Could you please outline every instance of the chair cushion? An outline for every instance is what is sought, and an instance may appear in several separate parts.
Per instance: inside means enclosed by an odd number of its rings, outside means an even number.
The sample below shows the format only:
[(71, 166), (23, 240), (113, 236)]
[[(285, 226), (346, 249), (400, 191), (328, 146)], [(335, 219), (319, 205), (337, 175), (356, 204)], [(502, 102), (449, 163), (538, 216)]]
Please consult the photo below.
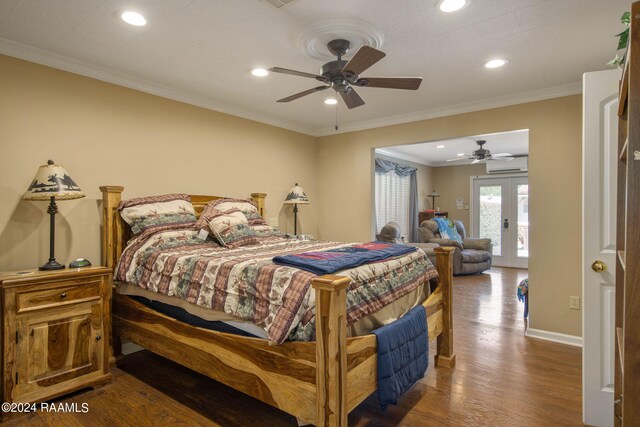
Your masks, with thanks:
[(472, 249), (466, 249), (461, 252), (462, 258), (462, 263), (478, 263), (488, 261), (491, 259), (491, 254), (487, 251)]

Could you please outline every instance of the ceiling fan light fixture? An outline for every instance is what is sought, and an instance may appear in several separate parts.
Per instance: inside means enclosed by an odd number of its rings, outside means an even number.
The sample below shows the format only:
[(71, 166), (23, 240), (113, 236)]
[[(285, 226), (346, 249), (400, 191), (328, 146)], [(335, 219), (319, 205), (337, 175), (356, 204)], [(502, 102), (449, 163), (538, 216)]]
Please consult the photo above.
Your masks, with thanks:
[(438, 5), (439, 9), (443, 12), (450, 13), (458, 11), (462, 9), (468, 5), (468, 0), (441, 0)]
[(145, 17), (139, 13), (132, 11), (120, 11), (120, 18), (125, 22), (133, 26), (144, 26), (147, 22)]
[(488, 69), (492, 69), (499, 68), (505, 65), (509, 62), (508, 59), (502, 58), (498, 58), (487, 61), (484, 65), (484, 67)]
[(324, 103), (328, 105), (336, 105), (338, 103), (337, 99), (333, 98), (328, 98), (324, 100)]
[(264, 77), (268, 75), (269, 73), (268, 69), (256, 67), (258, 68), (252, 68), (250, 71), (253, 76), (260, 77)]

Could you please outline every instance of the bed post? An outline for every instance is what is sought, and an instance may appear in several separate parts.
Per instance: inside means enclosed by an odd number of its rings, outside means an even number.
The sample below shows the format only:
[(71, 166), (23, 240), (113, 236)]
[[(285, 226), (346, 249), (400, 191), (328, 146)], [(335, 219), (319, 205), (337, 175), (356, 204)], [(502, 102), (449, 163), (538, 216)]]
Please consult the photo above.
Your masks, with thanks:
[(346, 378), (347, 374), (346, 325), (346, 290), (352, 280), (348, 277), (329, 275), (313, 278), (312, 285), (315, 290), (316, 302), (316, 382), (317, 404), (316, 426), (347, 426)]
[(442, 332), (437, 338), (437, 352), (435, 358), (435, 362), (436, 366), (451, 368), (455, 366), (456, 355), (453, 351), (453, 327), (452, 304), (452, 273), (454, 248), (450, 247), (435, 247), (437, 269), (440, 274), (439, 281), (442, 291), (443, 319)]
[(122, 252), (122, 225), (120, 216), (116, 213), (121, 200), (121, 194), (125, 188), (121, 186), (99, 186), (103, 196), (103, 219), (102, 242), (102, 265), (114, 269)]
[(260, 216), (264, 217), (264, 205), (266, 194), (267, 193), (251, 193), (251, 196), (253, 200), (257, 205)]

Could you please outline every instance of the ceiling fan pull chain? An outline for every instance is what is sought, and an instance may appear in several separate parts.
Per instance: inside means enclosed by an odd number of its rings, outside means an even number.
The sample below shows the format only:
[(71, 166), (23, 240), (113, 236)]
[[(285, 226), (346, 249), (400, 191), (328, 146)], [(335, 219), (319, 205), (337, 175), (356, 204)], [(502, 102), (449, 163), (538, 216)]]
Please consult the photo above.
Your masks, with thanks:
[(337, 131), (339, 130), (338, 119), (338, 103), (336, 103), (335, 106), (335, 130)]

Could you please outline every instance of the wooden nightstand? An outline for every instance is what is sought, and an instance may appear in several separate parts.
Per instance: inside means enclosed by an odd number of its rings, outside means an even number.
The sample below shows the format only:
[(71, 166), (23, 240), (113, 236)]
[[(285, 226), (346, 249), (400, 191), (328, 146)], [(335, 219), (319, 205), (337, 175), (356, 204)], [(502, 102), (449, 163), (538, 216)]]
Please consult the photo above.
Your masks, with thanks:
[(3, 402), (41, 402), (89, 386), (93, 386), (111, 379), (109, 371), (109, 341), (111, 322), (110, 306), (111, 296), (111, 270), (104, 267), (83, 267), (85, 268), (48, 271), (29, 270), (24, 272), (0, 273), (0, 293), (2, 304), (2, 330), (3, 352), (1, 376)]

